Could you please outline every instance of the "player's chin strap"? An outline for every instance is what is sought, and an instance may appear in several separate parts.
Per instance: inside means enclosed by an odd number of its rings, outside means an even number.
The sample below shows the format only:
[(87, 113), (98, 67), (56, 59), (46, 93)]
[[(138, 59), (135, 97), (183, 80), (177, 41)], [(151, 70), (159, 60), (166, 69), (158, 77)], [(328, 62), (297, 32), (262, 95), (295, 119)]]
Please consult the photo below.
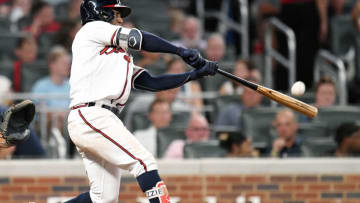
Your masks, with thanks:
[(168, 191), (166, 187), (166, 186), (163, 181), (161, 181), (157, 183), (156, 186), (149, 190), (145, 192), (146, 195), (149, 200), (153, 199), (154, 198), (158, 198), (159, 202), (162, 203), (170, 203), (170, 199)]

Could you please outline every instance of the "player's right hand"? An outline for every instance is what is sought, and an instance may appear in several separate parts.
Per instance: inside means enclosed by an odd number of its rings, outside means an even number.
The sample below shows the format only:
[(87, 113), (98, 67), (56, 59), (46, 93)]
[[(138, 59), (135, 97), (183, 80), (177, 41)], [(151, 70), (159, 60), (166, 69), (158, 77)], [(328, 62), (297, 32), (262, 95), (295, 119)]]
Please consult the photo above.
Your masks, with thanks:
[(214, 75), (216, 74), (219, 67), (217, 62), (209, 61), (205, 60), (205, 65), (204, 65), (200, 68), (193, 71), (193, 78), (191, 79), (199, 79), (205, 76)]
[(178, 55), (189, 65), (196, 69), (198, 69), (205, 65), (206, 64), (206, 60), (205, 59), (201, 57), (200, 52), (194, 49), (189, 49), (181, 48), (181, 46), (178, 50)]

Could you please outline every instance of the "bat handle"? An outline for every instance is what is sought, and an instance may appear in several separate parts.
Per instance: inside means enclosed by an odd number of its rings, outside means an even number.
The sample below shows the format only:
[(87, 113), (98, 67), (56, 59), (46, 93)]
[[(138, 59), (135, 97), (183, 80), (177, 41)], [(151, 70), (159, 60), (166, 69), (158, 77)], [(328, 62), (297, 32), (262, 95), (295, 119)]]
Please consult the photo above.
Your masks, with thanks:
[(258, 85), (256, 84), (246, 80), (238, 77), (234, 75), (219, 68), (219, 69), (216, 71), (220, 74), (224, 76), (234, 80), (244, 85), (245, 86), (250, 88), (256, 91), (257, 91), (258, 87)]

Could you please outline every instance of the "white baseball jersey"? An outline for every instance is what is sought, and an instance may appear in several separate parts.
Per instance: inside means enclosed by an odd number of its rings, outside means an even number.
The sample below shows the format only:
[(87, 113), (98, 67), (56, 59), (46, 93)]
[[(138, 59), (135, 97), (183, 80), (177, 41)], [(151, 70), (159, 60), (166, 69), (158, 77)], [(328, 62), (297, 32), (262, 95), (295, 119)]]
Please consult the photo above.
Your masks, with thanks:
[(71, 69), (70, 84), (70, 107), (84, 103), (103, 100), (105, 99), (110, 101), (121, 109), (125, 104), (129, 96), (134, 80), (144, 69), (134, 66), (133, 59), (127, 51), (119, 47), (114, 46), (115, 37), (120, 27), (101, 21), (94, 21), (85, 24), (78, 32), (74, 40), (72, 48), (73, 58)]

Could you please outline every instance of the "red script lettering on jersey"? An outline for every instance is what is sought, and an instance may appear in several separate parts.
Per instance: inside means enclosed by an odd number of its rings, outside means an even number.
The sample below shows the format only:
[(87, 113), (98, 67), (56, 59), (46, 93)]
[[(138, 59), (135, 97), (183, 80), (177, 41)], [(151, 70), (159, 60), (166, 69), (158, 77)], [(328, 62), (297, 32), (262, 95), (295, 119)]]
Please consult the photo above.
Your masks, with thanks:
[(106, 54), (107, 55), (114, 53), (125, 53), (125, 52), (122, 48), (113, 46), (105, 46), (104, 49), (103, 48), (100, 52), (100, 55)]

